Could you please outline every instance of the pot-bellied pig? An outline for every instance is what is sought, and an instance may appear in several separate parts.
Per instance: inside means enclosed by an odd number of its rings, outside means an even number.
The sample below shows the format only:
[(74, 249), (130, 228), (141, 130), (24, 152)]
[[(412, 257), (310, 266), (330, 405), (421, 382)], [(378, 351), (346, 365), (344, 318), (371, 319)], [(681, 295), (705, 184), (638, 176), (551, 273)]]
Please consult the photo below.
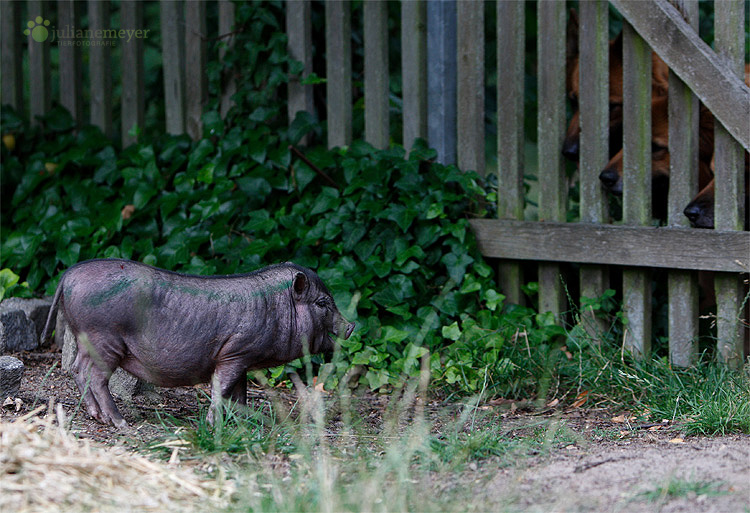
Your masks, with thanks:
[(348, 338), (355, 327), (341, 316), (330, 293), (315, 272), (291, 263), (273, 265), (248, 274), (220, 276), (196, 276), (167, 271), (129, 260), (103, 259), (85, 261), (72, 266), (61, 277), (42, 337), (48, 339), (55, 311), (58, 307), (76, 338), (79, 350), (71, 369), (90, 415), (102, 423), (111, 423), (119, 427), (127, 425), (117, 408), (108, 388), (108, 379), (117, 366), (148, 382), (163, 387), (185, 386), (212, 381), (212, 406), (208, 413), (210, 422), (221, 398), (246, 405), (246, 374), (248, 370), (277, 366), (301, 357), (306, 349), (311, 354), (330, 351), (334, 348), (334, 336)]

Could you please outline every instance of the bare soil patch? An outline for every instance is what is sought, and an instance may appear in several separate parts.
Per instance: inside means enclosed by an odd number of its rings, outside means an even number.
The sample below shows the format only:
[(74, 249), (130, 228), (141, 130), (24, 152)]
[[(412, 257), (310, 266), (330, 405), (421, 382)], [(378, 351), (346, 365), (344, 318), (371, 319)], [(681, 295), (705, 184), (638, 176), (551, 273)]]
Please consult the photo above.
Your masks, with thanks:
[[(510, 436), (525, 436), (525, 428), (545, 422), (556, 422), (565, 436), (550, 441), (546, 450), (510, 458), (497, 456), (470, 463), (450, 476), (436, 474), (436, 482), (430, 483), (431, 493), (449, 491), (454, 496), (466, 496), (469, 509), (503, 511), (579, 511), (750, 512), (750, 435), (733, 435), (718, 437), (682, 437), (678, 427), (667, 422), (648, 425), (630, 425), (626, 414), (600, 409), (551, 410), (533, 413), (497, 404), (480, 405), (483, 412), (500, 419)], [(19, 411), (9, 404), (0, 411), (4, 422), (17, 418), (50, 401), (62, 405), (68, 417), (73, 416), (72, 433), (92, 444), (136, 449), (164, 435), (158, 416), (169, 415), (186, 421), (207, 405), (207, 387), (159, 389), (159, 399), (138, 396), (130, 404), (116, 400), (131, 428), (124, 432), (102, 425), (90, 418), (79, 401), (79, 393), (71, 377), (60, 368), (60, 353), (51, 351), (15, 355), (24, 361), (26, 370), (18, 397), (21, 401)], [(374, 431), (381, 429), (390, 398), (379, 394), (365, 393), (357, 396), (358, 420)], [(443, 417), (435, 416), (432, 430), (439, 432), (446, 411), (458, 411), (460, 406), (435, 402), (428, 405), (428, 412), (442, 411)], [(248, 401), (255, 406), (270, 404), (267, 390), (250, 388)], [(292, 405), (297, 399), (295, 392), (275, 389), (273, 394)], [(336, 422), (332, 422), (331, 430), (336, 431)]]

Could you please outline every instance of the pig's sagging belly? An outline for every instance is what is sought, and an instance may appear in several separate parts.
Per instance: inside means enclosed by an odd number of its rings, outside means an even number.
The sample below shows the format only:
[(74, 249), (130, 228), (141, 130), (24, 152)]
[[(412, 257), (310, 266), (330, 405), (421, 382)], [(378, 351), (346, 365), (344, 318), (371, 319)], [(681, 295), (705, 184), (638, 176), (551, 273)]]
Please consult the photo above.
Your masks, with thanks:
[(188, 386), (209, 381), (216, 366), (216, 356), (230, 335), (216, 320), (207, 319), (205, 315), (186, 315), (174, 317), (163, 315), (153, 313), (148, 323), (135, 333), (123, 337), (126, 349), (120, 364), (126, 371), (156, 385), (165, 387)]

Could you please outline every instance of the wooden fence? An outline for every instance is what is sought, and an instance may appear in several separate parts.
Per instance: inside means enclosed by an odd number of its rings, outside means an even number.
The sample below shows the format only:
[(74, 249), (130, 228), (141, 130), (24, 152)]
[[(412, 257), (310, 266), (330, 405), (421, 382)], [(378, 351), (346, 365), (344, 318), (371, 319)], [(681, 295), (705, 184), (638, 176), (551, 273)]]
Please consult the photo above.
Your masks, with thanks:
[[(715, 271), (718, 353), (723, 361), (736, 366), (742, 361), (741, 312), (746, 299), (742, 285), (750, 266), (750, 232), (743, 230), (744, 154), (750, 147), (750, 90), (743, 82), (745, 21), (743, 0), (726, 0), (714, 3), (715, 50), (697, 37), (698, 9), (696, 0), (669, 3), (665, 0), (593, 0), (579, 3), (581, 68), (580, 72), (581, 152), (578, 178), (580, 182), (580, 223), (565, 223), (568, 195), (561, 150), (566, 124), (565, 56), (567, 2), (537, 2), (537, 64), (539, 217), (540, 221), (524, 221), (524, 87), (526, 2), (497, 1), (495, 27), (488, 26), (482, 1), (401, 1), (400, 26), (403, 142), (407, 150), (417, 136), (428, 140), (442, 161), (485, 173), (485, 42), (491, 38), (497, 46), (497, 115), (498, 219), (477, 219), (471, 223), (484, 256), (498, 258), (500, 287), (510, 301), (521, 302), (521, 261), (538, 262), (539, 308), (559, 314), (567, 309), (560, 277), (561, 262), (580, 263), (580, 294), (595, 298), (608, 288), (608, 266), (622, 266), (624, 311), (628, 321), (623, 343), (636, 354), (647, 355), (651, 346), (651, 277), (658, 271), (668, 272), (670, 360), (677, 366), (689, 365), (697, 355), (699, 271)], [(326, 112), (315, 113), (312, 86), (293, 80), (288, 87), (289, 119), (302, 109), (327, 120), (329, 147), (345, 145), (360, 136), (381, 149), (390, 145), (390, 120), (388, 3), (366, 0), (362, 3), (365, 119), (364, 134), (353, 134), (352, 35), (351, 2), (298, 0), (285, 2), (290, 53), (304, 65), (304, 76), (313, 71), (312, 9), (324, 9), (326, 76)], [(160, 11), (167, 132), (201, 136), (200, 111), (206, 99), (206, 4), (202, 1), (160, 3)], [(625, 168), (622, 224), (608, 224), (607, 202), (598, 176), (608, 160), (608, 30), (610, 2), (623, 17), (624, 99), (623, 103)], [(651, 48), (671, 68), (669, 88), (671, 176), (666, 227), (652, 227), (650, 202), (651, 134)], [(716, 118), (715, 153), (715, 230), (693, 230), (681, 212), (697, 191), (697, 168), (698, 100), (710, 109)], [(19, 2), (0, 3), (2, 39), (2, 103), (24, 109), (22, 27), (49, 6), (43, 1), (27, 1), (25, 18)], [(133, 44), (122, 45), (122, 144), (132, 143), (131, 128), (144, 124), (143, 41), (133, 37)], [(112, 103), (108, 48), (91, 46), (88, 50), (91, 85), (90, 122), (112, 133)], [(49, 45), (35, 43), (29, 34), (29, 117), (45, 113), (51, 103)], [(82, 121), (81, 47), (59, 48), (60, 103)], [(120, 1), (120, 31), (158, 29), (144, 24), (141, 2)], [(109, 30), (110, 2), (88, 1), (89, 29)], [(70, 0), (56, 1), (58, 26), (78, 24), (83, 5)], [(234, 4), (219, 0), (219, 34), (231, 34)], [(223, 92), (222, 109), (226, 113), (235, 87), (230, 81)]]

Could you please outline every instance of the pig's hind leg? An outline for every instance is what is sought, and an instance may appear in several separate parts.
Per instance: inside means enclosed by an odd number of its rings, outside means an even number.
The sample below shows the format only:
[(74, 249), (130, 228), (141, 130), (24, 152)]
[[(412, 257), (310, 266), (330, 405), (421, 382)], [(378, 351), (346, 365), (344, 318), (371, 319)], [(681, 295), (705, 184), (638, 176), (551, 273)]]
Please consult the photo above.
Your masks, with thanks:
[(213, 425), (214, 415), (215, 411), (219, 406), (222, 401), (228, 400), (242, 406), (246, 406), (247, 402), (247, 390), (246, 386), (247, 380), (247, 370), (243, 367), (239, 367), (228, 364), (217, 366), (212, 379), (211, 407), (207, 415), (207, 421)]
[(88, 352), (99, 346), (88, 339), (82, 344), (79, 338), (78, 352), (72, 367), (73, 375), (90, 415), (103, 424), (111, 424), (119, 428), (127, 426), (126, 422), (120, 413), (115, 404), (108, 387), (109, 378), (118, 365), (115, 355), (98, 352), (93, 356)]

